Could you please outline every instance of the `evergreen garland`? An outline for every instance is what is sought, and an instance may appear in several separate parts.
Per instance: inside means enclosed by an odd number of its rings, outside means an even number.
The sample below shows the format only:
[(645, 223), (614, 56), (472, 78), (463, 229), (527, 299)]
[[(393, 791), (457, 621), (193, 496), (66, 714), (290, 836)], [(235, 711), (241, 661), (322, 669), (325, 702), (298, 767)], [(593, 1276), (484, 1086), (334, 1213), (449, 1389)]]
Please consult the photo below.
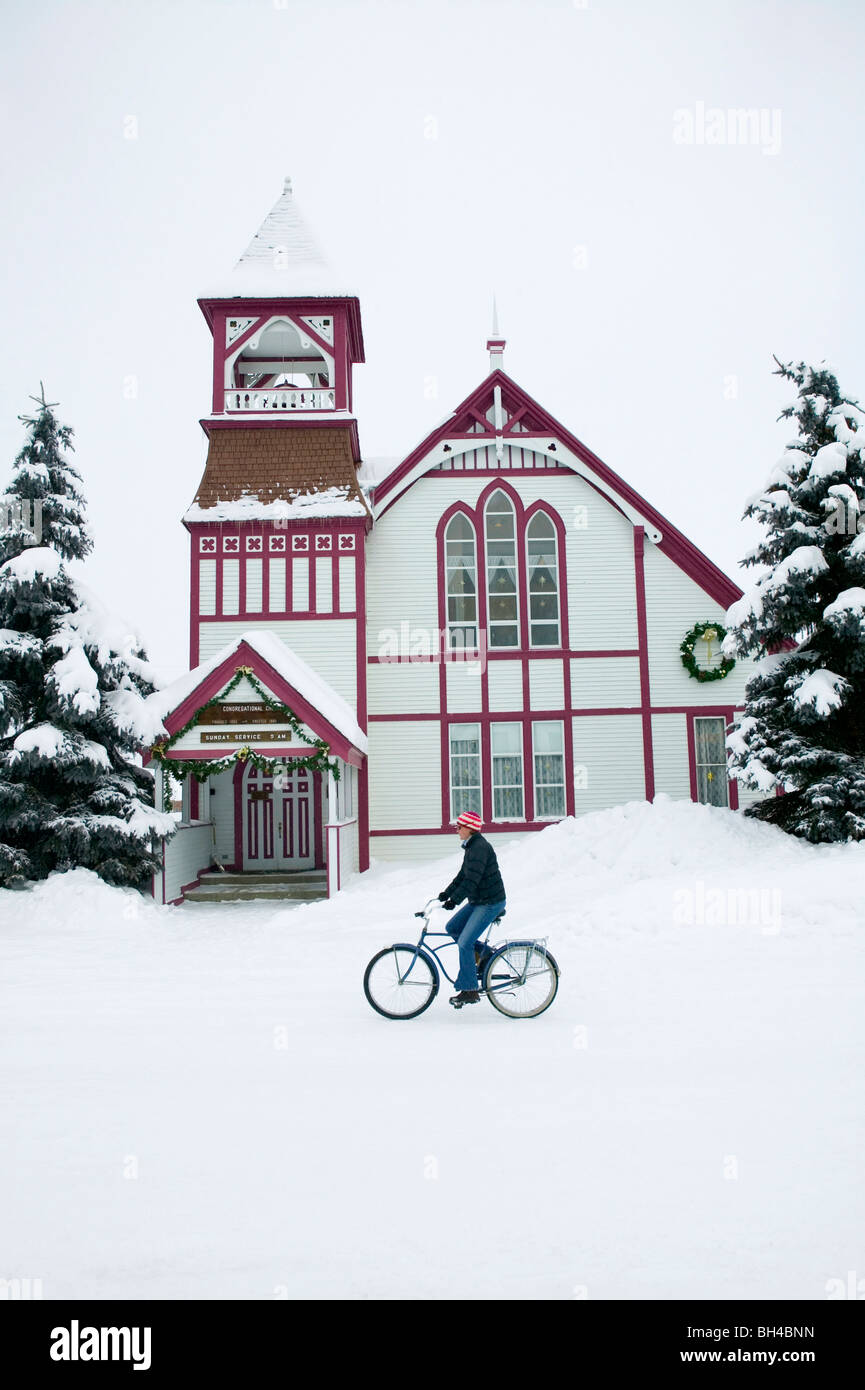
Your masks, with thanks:
[[(151, 751), (154, 759), (177, 780), (181, 781), (191, 774), (200, 783), (241, 761), (249, 763), (265, 772), (270, 772), (284, 761), (280, 758), (267, 758), (246, 745), (219, 758), (174, 760), (168, 757), (169, 750), (188, 732), (197, 725), (203, 712), (217, 699), (225, 699), (245, 678), (259, 696), (264, 706), (278, 714), (282, 722), (288, 724), (295, 736), (316, 751), (303, 758), (291, 757), (291, 767), (322, 772), (331, 771), (337, 781), (340, 776), (338, 761), (328, 757), (329, 745), (322, 739), (310, 739), (304, 732), (301, 724), (290, 708), (269, 696), (249, 666), (239, 666), (227, 687), (200, 707), (185, 724), (167, 739), (154, 744)], [(163, 776), (163, 810), (171, 811), (171, 795), (169, 777)]]

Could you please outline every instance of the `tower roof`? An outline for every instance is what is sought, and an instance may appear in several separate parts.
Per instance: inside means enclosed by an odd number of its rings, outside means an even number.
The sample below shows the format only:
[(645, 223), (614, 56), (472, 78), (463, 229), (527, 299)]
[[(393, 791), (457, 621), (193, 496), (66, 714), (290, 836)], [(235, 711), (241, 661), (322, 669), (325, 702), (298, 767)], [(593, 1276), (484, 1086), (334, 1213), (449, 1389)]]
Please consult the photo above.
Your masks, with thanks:
[(325, 297), (354, 297), (356, 292), (340, 282), (330, 266), (294, 197), (291, 179), (286, 176), (282, 193), (230, 273), (217, 283), (208, 286), (204, 297), (223, 298), (320, 296)]

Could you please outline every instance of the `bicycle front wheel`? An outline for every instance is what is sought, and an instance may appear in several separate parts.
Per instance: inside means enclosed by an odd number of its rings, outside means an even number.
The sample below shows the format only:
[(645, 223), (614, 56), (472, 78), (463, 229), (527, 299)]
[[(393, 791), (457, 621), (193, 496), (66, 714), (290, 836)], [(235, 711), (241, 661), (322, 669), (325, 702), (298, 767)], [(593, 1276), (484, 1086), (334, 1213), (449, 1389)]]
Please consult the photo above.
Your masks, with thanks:
[(381, 951), (369, 962), (364, 977), (364, 991), (369, 1004), (382, 1016), (392, 1019), (408, 1019), (417, 1017), (431, 1004), (438, 990), (439, 982), (438, 973), (425, 955), (416, 952), (413, 946), (394, 945)]
[(553, 957), (534, 942), (508, 942), (489, 960), (484, 977), (484, 987), (491, 1004), (501, 1013), (512, 1018), (534, 1017), (545, 1011), (554, 1000), (558, 987), (559, 969)]

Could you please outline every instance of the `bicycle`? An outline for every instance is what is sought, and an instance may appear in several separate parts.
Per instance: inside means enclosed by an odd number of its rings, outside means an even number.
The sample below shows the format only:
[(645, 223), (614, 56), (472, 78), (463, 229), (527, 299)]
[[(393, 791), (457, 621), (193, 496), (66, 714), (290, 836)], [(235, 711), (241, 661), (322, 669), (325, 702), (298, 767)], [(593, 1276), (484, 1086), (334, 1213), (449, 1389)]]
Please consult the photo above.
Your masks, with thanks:
[[(442, 971), (452, 985), (456, 983), (438, 957), (448, 944), (456, 946), (456, 940), (447, 932), (429, 931), (431, 912), (442, 905), (437, 898), (429, 900), (423, 910), (413, 915), (424, 920), (420, 938), (415, 944), (400, 942), (383, 949), (370, 960), (364, 975), (364, 992), (372, 1008), (384, 1017), (396, 1020), (416, 1018), (430, 1006), (438, 993)], [(497, 946), (483, 964), (479, 988), (499, 1012), (511, 1018), (536, 1017), (549, 1007), (556, 995), (560, 971), (557, 963), (546, 947), (546, 938), (507, 941)], [(488, 945), (486, 938), (493, 927), (501, 922), (504, 912), (489, 924), (475, 945)], [(446, 940), (439, 946), (426, 946), (427, 938), (441, 936)]]

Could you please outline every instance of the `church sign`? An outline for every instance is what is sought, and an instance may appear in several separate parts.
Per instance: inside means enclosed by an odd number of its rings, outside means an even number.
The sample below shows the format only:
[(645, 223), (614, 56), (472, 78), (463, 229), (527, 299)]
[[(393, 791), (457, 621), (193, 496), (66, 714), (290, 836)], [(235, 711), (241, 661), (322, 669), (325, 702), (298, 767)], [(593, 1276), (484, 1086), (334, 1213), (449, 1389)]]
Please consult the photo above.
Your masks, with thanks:
[[(259, 702), (224, 702), (216, 701), (205, 707), (201, 712), (198, 719), (200, 725), (266, 724), (271, 725), (284, 725), (285, 721), (280, 713)], [(203, 736), (204, 741), (215, 741)]]
[(285, 735), (275, 735), (272, 731), (252, 730), (235, 731), (231, 730), (221, 730), (223, 731), (201, 732), (201, 744), (212, 744), (217, 743), (232, 744), (271, 743), (275, 740), (285, 742)]

